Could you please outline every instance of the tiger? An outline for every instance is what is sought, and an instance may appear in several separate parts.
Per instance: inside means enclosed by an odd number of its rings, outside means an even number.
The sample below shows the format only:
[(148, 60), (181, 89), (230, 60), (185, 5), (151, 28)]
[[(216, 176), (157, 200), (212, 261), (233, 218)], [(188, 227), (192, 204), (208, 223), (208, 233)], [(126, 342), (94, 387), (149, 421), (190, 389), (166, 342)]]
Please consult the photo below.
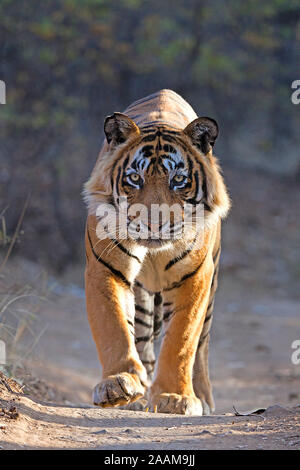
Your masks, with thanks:
[[(104, 140), (97, 160), (83, 191), (88, 209), (85, 234), (86, 259), (85, 284), (87, 316), (102, 368), (102, 377), (93, 392), (93, 404), (103, 407), (137, 408), (143, 402), (142, 408), (161, 413), (172, 413), (192, 416), (214, 413), (215, 407), (208, 367), (208, 351), (221, 248), (221, 221), (228, 213), (231, 203), (217, 158), (213, 154), (213, 148), (219, 132), (217, 121), (208, 117), (198, 117), (192, 107), (177, 93), (167, 88), (131, 103), (123, 113), (115, 112), (106, 118), (104, 124)], [(130, 227), (137, 219), (127, 214), (124, 223), (129, 232), (126, 237), (102, 227), (97, 209), (106, 204), (120, 212), (121, 200), (126, 200), (127, 208), (138, 204), (150, 210), (152, 204), (171, 206), (176, 203), (183, 210), (184, 204), (189, 204), (193, 212), (201, 206), (203, 215), (201, 229), (190, 222), (185, 233), (172, 237), (179, 220), (171, 216), (168, 223), (164, 220), (151, 220), (149, 214), (139, 221), (139, 227), (148, 230), (142, 237), (130, 235)], [(170, 237), (162, 236), (168, 224)], [(162, 340), (157, 354), (156, 347), (159, 336)]]

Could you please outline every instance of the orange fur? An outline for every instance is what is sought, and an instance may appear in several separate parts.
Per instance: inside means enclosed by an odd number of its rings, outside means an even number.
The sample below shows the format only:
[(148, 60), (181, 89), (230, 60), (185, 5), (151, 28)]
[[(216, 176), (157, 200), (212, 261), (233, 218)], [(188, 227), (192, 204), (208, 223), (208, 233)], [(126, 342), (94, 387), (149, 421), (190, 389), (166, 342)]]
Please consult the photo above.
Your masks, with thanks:
[[(87, 220), (86, 241), (87, 264), (85, 273), (87, 313), (91, 329), (98, 351), (99, 358), (103, 368), (101, 381), (94, 390), (94, 402), (102, 406), (117, 406), (131, 403), (145, 394), (152, 408), (157, 407), (158, 411), (186, 414), (201, 414), (214, 408), (207, 366), (208, 342), (209, 335), (206, 331), (210, 325), (213, 300), (216, 288), (220, 245), (220, 219), (227, 214), (230, 204), (226, 189), (216, 160), (208, 143), (208, 150), (205, 154), (192, 139), (197, 138), (198, 127), (191, 122), (198, 124), (197, 117), (191, 107), (180, 97), (170, 90), (163, 90), (130, 106), (123, 114), (117, 113), (106, 120), (105, 130), (108, 141), (104, 143), (91, 176), (85, 187), (85, 197), (89, 211)], [(116, 182), (126, 156), (129, 160), (143, 144), (153, 121), (153, 133), (157, 129), (168, 132), (169, 139), (183, 158), (188, 154), (190, 160), (196, 165), (200, 184), (193, 182), (191, 190), (201, 193), (206, 205), (203, 237), (192, 232), (181, 239), (157, 247), (130, 239), (113, 241), (108, 238), (99, 241), (96, 234), (97, 220), (95, 213), (97, 205), (102, 202), (109, 202), (116, 197)], [(147, 331), (153, 318), (145, 306), (153, 304), (154, 293), (162, 298), (161, 312), (156, 314), (158, 319), (165, 317), (165, 333), (152, 385), (150, 383), (152, 368), (147, 365), (152, 357), (147, 348), (151, 342), (133, 335), (131, 330), (135, 327), (136, 336), (139, 324), (142, 331)], [(181, 200), (180, 193), (168, 190), (167, 177), (162, 171), (160, 176), (146, 175), (143, 191), (129, 189), (128, 197), (131, 203), (139, 202), (148, 207), (154, 202), (171, 204)], [(135, 310), (137, 299), (144, 303), (136, 308), (145, 315), (139, 319)], [(164, 143), (164, 137), (159, 134), (151, 143), (154, 147), (159, 139)], [(192, 138), (186, 130), (189, 124), (193, 130)], [(136, 295), (136, 289), (141, 289), (141, 294)], [(118, 191), (124, 191), (120, 182)], [(189, 249), (192, 239), (195, 245)], [(172, 312), (167, 310), (172, 304)]]

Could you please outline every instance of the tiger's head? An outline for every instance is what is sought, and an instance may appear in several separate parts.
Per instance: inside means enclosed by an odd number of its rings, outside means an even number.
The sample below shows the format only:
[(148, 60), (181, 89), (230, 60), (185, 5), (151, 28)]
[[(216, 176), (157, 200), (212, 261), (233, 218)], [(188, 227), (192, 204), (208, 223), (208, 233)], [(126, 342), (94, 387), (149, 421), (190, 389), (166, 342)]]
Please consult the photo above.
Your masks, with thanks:
[[(199, 207), (203, 209), (203, 222), (205, 227), (209, 227), (227, 214), (230, 204), (229, 199), (216, 159), (211, 152), (218, 134), (218, 126), (215, 120), (207, 117), (200, 117), (191, 122), (185, 129), (181, 130), (163, 124), (155, 125), (149, 124), (139, 128), (136, 123), (126, 115), (119, 112), (106, 118), (104, 125), (106, 141), (90, 179), (85, 186), (85, 197), (88, 204), (90, 213), (96, 213), (97, 206), (102, 203), (112, 204), (116, 210), (122, 212), (126, 200), (126, 225), (129, 237), (138, 243), (151, 248), (166, 246), (181, 237), (192, 239), (199, 227), (195, 222), (199, 216)], [(186, 207), (192, 216), (187, 223)]]

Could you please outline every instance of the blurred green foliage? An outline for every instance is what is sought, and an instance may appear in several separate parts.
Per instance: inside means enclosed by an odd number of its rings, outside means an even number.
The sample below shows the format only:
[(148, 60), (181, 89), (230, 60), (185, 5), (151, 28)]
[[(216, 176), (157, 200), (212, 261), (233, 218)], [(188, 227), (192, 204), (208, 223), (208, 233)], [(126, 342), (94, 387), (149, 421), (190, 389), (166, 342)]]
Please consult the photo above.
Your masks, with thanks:
[[(247, 0), (240, 2), (229, 0), (224, 2), (187, 0), (161, 1), (134, 0), (128, 1), (100, 0), (52, 0), (21, 2), (2, 0), (0, 5), (1, 31), (1, 76), (8, 82), (9, 98), (3, 118), (14, 122), (27, 130), (31, 128), (37, 129), (49, 125), (59, 128), (63, 124), (69, 126), (77, 119), (76, 111), (90, 110), (97, 96), (115, 95), (114, 102), (107, 107), (126, 105), (131, 99), (148, 88), (151, 80), (159, 87), (160, 81), (169, 82), (170, 87), (182, 89), (185, 94), (193, 95), (208, 86), (216, 95), (225, 94), (229, 103), (238, 93), (240, 102), (249, 103), (249, 93), (256, 99), (256, 106), (262, 107), (270, 104), (278, 87), (285, 84), (286, 94), (282, 99), (288, 98), (290, 80), (296, 77), (299, 46), (299, 27), (300, 7), (298, 1), (284, 0)], [(133, 84), (137, 80), (141, 81), (132, 92)], [(98, 94), (100, 88), (106, 92)]]
[[(200, 115), (210, 115), (220, 122), (221, 134), (217, 149), (226, 164), (240, 164), (288, 174), (299, 169), (299, 109), (290, 103), (291, 82), (299, 78), (300, 4), (298, 0), (246, 0), (242, 1), (192, 0), (53, 0), (18, 2), (11, 0), (2, 0), (0, 4), (0, 78), (7, 83), (7, 104), (0, 109), (1, 140), (0, 199), (12, 206), (20, 204), (28, 192), (33, 192), (31, 212), (32, 228), (31, 237), (42, 237), (51, 245), (60, 235), (64, 249), (51, 254), (55, 266), (61, 267), (71, 256), (76, 260), (81, 233), (78, 220), (83, 218), (84, 208), (79, 205), (81, 187), (91, 169), (101, 142), (103, 117), (116, 110), (122, 111), (130, 102), (162, 88), (171, 88), (184, 96)], [(16, 225), (16, 218), (10, 215), (9, 227)], [(48, 234), (49, 226), (57, 228), (58, 233)], [(282, 148), (289, 150), (282, 159)]]

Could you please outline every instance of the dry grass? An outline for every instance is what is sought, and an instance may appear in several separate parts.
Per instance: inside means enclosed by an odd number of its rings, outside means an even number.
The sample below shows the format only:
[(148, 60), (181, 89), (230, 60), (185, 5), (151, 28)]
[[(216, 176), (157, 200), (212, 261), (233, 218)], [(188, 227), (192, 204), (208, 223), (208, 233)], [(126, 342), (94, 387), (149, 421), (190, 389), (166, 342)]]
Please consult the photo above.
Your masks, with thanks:
[(0, 366), (1, 370), (10, 376), (14, 376), (17, 369), (22, 368), (24, 363), (35, 347), (45, 330), (36, 328), (37, 323), (38, 313), (42, 305), (47, 299), (48, 292), (47, 283), (47, 277), (44, 273), (39, 273), (33, 278), (25, 272), (20, 273), (16, 262), (12, 258), (8, 264), (14, 246), (19, 236), (23, 219), (28, 205), (28, 198), (25, 203), (14, 234), (10, 237), (7, 233), (5, 219), (5, 210), (0, 213), (0, 246), (4, 252), (2, 260), (0, 258), (0, 339), (5, 343), (6, 355), (6, 363)]

